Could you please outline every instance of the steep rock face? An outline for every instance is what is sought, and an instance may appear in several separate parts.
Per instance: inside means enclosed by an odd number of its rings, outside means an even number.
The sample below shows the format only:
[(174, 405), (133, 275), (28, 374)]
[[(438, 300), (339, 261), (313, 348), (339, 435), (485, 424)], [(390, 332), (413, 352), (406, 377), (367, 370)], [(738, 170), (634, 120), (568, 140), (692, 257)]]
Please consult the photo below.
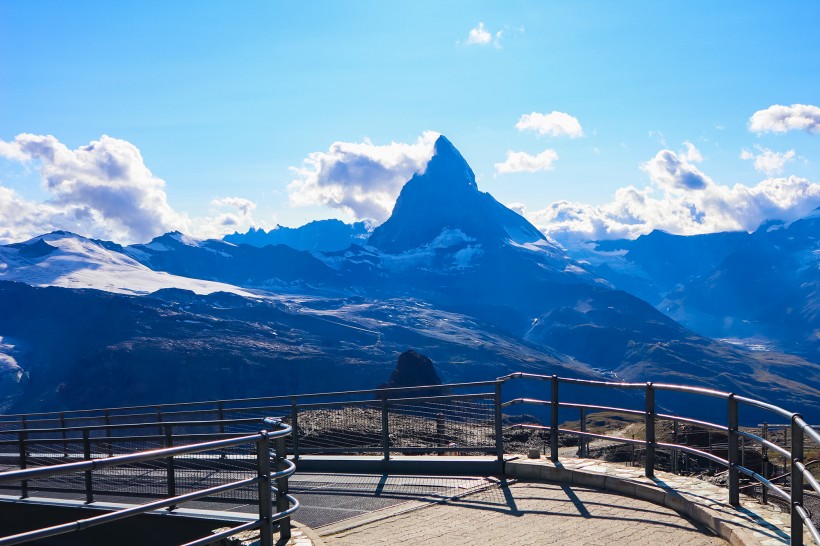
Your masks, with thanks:
[(433, 242), (445, 229), (456, 230), (484, 245), (497, 245), (509, 240), (521, 244), (545, 241), (545, 237), (524, 218), (499, 203), (489, 194), (478, 191), (473, 170), (446, 137), (442, 136), (436, 141), (434, 154), (423, 173), (417, 173), (403, 187), (390, 218), (380, 226), (375, 229), (369, 240), (369, 244), (386, 253), (399, 253)]

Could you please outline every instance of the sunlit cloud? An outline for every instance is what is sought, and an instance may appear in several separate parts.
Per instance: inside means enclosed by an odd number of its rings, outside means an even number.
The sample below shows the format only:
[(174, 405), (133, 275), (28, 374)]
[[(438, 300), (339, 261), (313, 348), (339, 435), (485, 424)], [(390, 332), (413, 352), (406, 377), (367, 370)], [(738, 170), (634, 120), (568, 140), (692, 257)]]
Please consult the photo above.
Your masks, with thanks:
[(700, 154), (694, 146), (686, 145), (684, 151), (661, 150), (641, 167), (649, 177), (651, 184), (643, 189), (631, 185), (617, 190), (612, 201), (599, 206), (562, 200), (553, 203), (541, 210), (527, 211), (520, 206), (518, 210), (547, 235), (564, 244), (571, 244), (578, 241), (636, 237), (656, 229), (683, 235), (690, 235), (726, 231), (754, 231), (766, 220), (777, 219), (789, 221), (805, 216), (820, 205), (820, 185), (805, 178), (793, 176), (767, 178), (752, 186), (737, 184), (731, 186), (719, 184), (692, 164), (694, 160), (700, 160)]
[(512, 173), (545, 171), (553, 169), (553, 164), (559, 157), (556, 150), (548, 149), (534, 156), (523, 152), (508, 151), (504, 162), (495, 164), (496, 172), (501, 174)]
[(481, 46), (492, 45), (497, 48), (501, 48), (500, 41), (503, 35), (503, 31), (497, 31), (494, 34), (487, 30), (483, 22), (479, 22), (477, 26), (473, 28), (469, 31), (466, 43), (468, 45), (479, 45)]
[(296, 177), (288, 186), (290, 201), (293, 206), (323, 205), (341, 210), (356, 220), (371, 219), (381, 222), (387, 219), (404, 184), (414, 173), (422, 171), (433, 154), (435, 142), (440, 134), (426, 130), (413, 144), (393, 142), (385, 145), (377, 145), (366, 139), (362, 142), (334, 142), (326, 152), (313, 152), (304, 159), (302, 166), (290, 168)]
[(755, 148), (758, 153), (754, 153), (748, 150), (742, 150), (740, 154), (740, 158), (746, 160), (753, 160), (753, 165), (756, 170), (770, 176), (782, 173), (786, 164), (794, 160), (795, 156), (795, 150), (790, 150), (783, 152), (778, 152), (756, 145)]
[(583, 136), (583, 131), (580, 123), (577, 118), (562, 112), (554, 111), (548, 114), (536, 112), (522, 115), (514, 127), (520, 131), (532, 131), (542, 135), (550, 136), (554, 137), (567, 136), (571, 138), (578, 138)]
[(794, 104), (790, 106), (774, 105), (754, 113), (749, 120), (749, 130), (756, 133), (769, 132), (782, 133), (801, 130), (813, 133), (820, 133), (820, 107), (801, 104)]

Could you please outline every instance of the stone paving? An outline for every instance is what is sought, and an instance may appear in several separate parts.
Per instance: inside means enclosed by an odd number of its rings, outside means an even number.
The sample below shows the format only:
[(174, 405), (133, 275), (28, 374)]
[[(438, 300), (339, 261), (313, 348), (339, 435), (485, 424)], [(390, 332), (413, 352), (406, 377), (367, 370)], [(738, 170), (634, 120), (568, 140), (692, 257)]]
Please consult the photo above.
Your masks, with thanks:
[(726, 543), (701, 526), (682, 517), (673, 510), (649, 502), (589, 488), (550, 483), (518, 482), (509, 485), (505, 483), (449, 502), (390, 517), (321, 538), (328, 546), (423, 544), (428, 545), (484, 544), (509, 546), (543, 544), (611, 545), (615, 544), (646, 545), (717, 545)]
[[(419, 506), (377, 513), (317, 530), (326, 544), (333, 546), (368, 544), (502, 544), (506, 545), (567, 544), (725, 544), (756, 546), (789, 545), (790, 517), (775, 505), (766, 505), (751, 497), (741, 496), (741, 507), (729, 506), (727, 490), (695, 478), (660, 472), (651, 480), (643, 475), (643, 469), (595, 460), (566, 458), (555, 464), (546, 459), (532, 460), (520, 458), (506, 463), (507, 479), (501, 485), (433, 506)], [(804, 533), (804, 544), (814, 544), (809, 535)]]
[[(637, 496), (674, 509), (704, 523), (734, 544), (769, 546), (788, 545), (791, 532), (789, 513), (782, 513), (777, 505), (765, 504), (753, 498), (741, 494), (741, 507), (735, 508), (728, 504), (728, 490), (693, 477), (686, 477), (664, 472), (656, 472), (654, 479), (645, 478), (643, 467), (630, 467), (619, 464), (587, 459), (562, 458), (559, 463), (554, 464), (547, 459), (533, 460), (520, 459), (507, 464), (505, 468), (509, 476), (549, 480), (587, 486), (606, 489), (630, 496)], [(807, 531), (804, 535), (804, 544), (810, 545), (814, 544)]]

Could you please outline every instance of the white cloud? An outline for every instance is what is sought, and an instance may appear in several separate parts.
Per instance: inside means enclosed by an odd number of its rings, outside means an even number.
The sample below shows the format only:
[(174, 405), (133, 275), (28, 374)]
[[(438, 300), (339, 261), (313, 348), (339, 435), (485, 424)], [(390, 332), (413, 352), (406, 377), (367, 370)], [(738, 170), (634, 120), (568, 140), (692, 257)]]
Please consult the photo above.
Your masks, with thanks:
[(497, 48), (501, 48), (500, 41), (503, 35), (503, 31), (499, 31), (494, 34), (487, 30), (483, 22), (479, 22), (478, 26), (474, 27), (469, 31), (466, 43), (468, 45), (492, 45)]
[(290, 167), (296, 178), (288, 186), (291, 204), (295, 206), (324, 205), (340, 209), (356, 219), (371, 219), (381, 222), (388, 218), (404, 183), (415, 173), (423, 170), (433, 154), (435, 142), (440, 134), (427, 130), (412, 144), (392, 142), (386, 145), (375, 145), (369, 140), (360, 143), (334, 142), (327, 152), (313, 152), (303, 162), (303, 167)]
[(252, 225), (258, 225), (251, 216), (256, 204), (242, 197), (226, 197), (211, 201), (212, 215), (192, 218), (172, 208), (168, 201), (164, 181), (152, 174), (145, 164), (139, 149), (130, 142), (104, 135), (98, 140), (72, 150), (52, 136), (21, 134), (9, 142), (0, 140), (0, 158), (31, 165), (37, 170), (48, 198), (41, 202), (26, 199), (13, 189), (0, 185), (0, 242), (16, 242), (55, 230), (71, 231), (85, 236), (115, 241), (124, 244), (143, 242), (169, 231), (178, 230), (200, 238), (221, 236), (236, 229), (246, 229)]
[(691, 163), (702, 160), (702, 156), (695, 146), (685, 141), (686, 151), (678, 154), (670, 150), (660, 150), (655, 157), (644, 163), (641, 167), (650, 177), (652, 181), (666, 190), (675, 191), (701, 190), (713, 184), (712, 180)]
[(762, 172), (769, 176), (771, 176), (782, 173), (786, 164), (794, 160), (796, 151), (792, 150), (785, 152), (776, 152), (758, 145), (754, 146), (760, 152), (756, 154), (745, 149), (741, 151), (740, 158), (746, 160), (754, 160), (754, 167), (757, 171)]
[(820, 185), (800, 177), (768, 178), (753, 186), (738, 184), (731, 186), (720, 185), (694, 167), (689, 161), (700, 156), (687, 146), (687, 151), (679, 154), (669, 150), (663, 150), (641, 167), (649, 174), (652, 185), (642, 189), (631, 186), (618, 189), (612, 201), (599, 206), (567, 201), (558, 201), (541, 210), (524, 213), (527, 218), (547, 235), (566, 244), (581, 240), (633, 238), (656, 229), (687, 235), (735, 230), (753, 231), (763, 222), (770, 219), (790, 221), (806, 215), (820, 205)]
[(548, 114), (544, 114), (537, 112), (522, 115), (515, 126), (520, 131), (534, 131), (541, 135), (547, 135), (555, 137), (562, 136), (568, 136), (572, 138), (577, 138), (583, 136), (583, 131), (580, 123), (575, 117), (563, 112), (554, 111)]
[(790, 106), (773, 105), (768, 108), (755, 112), (749, 120), (749, 130), (756, 133), (769, 132), (782, 133), (795, 130), (804, 130), (811, 133), (820, 133), (820, 107), (801, 104), (794, 104)]
[(553, 162), (559, 158), (556, 150), (548, 149), (534, 156), (523, 152), (507, 151), (507, 155), (504, 162), (495, 164), (496, 171), (502, 174), (506, 173), (535, 172), (543, 170), (551, 170)]
[(52, 136), (20, 134), (11, 142), (0, 141), (0, 157), (25, 163), (34, 163), (40, 175), (43, 187), (50, 194), (50, 199), (43, 203), (28, 202), (7, 187), (3, 193), (4, 206), (17, 203), (24, 207), (31, 219), (22, 220), (9, 217), (9, 210), (0, 206), (2, 225), (17, 227), (5, 230), (5, 238), (27, 236), (51, 229), (65, 229), (126, 242), (142, 241), (169, 230), (187, 228), (187, 217), (176, 212), (168, 203), (163, 180), (153, 175), (145, 165), (139, 150), (132, 143), (104, 135), (98, 140), (72, 150)]

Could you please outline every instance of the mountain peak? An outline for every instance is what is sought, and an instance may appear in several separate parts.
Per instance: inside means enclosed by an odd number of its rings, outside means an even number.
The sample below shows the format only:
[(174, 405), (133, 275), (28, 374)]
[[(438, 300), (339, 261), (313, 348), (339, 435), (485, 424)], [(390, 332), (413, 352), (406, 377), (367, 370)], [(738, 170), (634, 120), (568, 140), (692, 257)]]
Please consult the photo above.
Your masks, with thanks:
[(473, 171), (461, 154), (443, 134), (435, 142), (435, 152), (424, 171), (416, 174), (404, 185), (394, 207), (391, 217), (373, 231), (369, 244), (387, 253), (399, 253), (431, 243), (446, 230), (458, 230), (467, 237), (483, 245), (497, 246), (509, 241), (522, 244), (545, 240), (544, 236), (524, 218), (496, 201), (491, 195), (478, 190)]

